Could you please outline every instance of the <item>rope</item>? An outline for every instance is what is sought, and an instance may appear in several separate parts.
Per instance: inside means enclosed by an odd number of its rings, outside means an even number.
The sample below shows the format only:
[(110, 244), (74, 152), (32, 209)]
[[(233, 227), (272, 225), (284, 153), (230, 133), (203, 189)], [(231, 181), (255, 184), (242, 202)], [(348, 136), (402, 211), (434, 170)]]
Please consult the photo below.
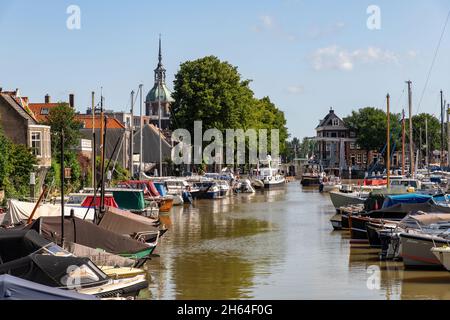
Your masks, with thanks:
[(436, 48), (432, 62), (432, 63), (428, 72), (427, 78), (420, 98), (416, 114), (418, 113), (428, 85), (435, 62), (441, 45), (443, 37), (445, 33), (447, 25), (450, 19), (450, 9), (449, 11), (443, 27), (438, 44)]

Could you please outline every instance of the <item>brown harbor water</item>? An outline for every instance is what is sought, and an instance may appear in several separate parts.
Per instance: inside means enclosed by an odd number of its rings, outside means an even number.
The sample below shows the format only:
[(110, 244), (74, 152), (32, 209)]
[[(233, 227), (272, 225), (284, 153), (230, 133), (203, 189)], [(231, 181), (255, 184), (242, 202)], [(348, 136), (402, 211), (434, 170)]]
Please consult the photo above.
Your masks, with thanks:
[(140, 293), (142, 299), (261, 299), (265, 300), (282, 299), (450, 299), (450, 273), (443, 271), (404, 271), (401, 262), (379, 262), (378, 251), (363, 245), (350, 245), (348, 233), (333, 230), (328, 220), (335, 213), (328, 194), (321, 194), (315, 189), (303, 190), (298, 182), (293, 182), (281, 190), (261, 192), (253, 195), (239, 195), (220, 200), (198, 200), (193, 207), (176, 207), (164, 219), (170, 226), (169, 232), (162, 238), (157, 254), (161, 255), (146, 263), (150, 282), (149, 290)]

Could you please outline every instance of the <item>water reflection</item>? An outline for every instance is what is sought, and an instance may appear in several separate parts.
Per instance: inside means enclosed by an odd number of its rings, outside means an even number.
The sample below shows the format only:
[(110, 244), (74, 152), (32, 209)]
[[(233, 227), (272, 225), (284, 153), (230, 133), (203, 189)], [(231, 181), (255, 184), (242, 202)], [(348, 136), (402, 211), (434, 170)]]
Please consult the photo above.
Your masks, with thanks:
[(279, 239), (278, 226), (277, 222), (270, 218), (270, 203), (282, 202), (286, 193), (282, 191), (273, 191), (251, 195), (237, 195), (216, 201), (206, 200), (199, 200), (189, 207), (176, 207), (167, 219), (171, 225), (169, 232), (162, 238), (158, 251), (159, 257), (147, 263), (146, 267), (152, 279), (149, 294), (144, 298), (163, 299), (235, 299), (252, 298), (252, 291), (255, 286), (255, 277), (270, 274), (270, 266), (281, 259), (282, 251), (282, 239)]
[[(450, 273), (443, 271), (404, 271), (402, 262), (381, 262), (378, 257), (378, 252), (367, 245), (351, 245), (349, 232), (334, 232), (328, 220), (335, 213), (328, 194), (321, 194), (315, 189), (303, 191), (298, 183), (292, 183), (284, 190), (277, 190), (249, 195), (240, 194), (221, 200), (198, 200), (190, 207), (175, 207), (163, 222), (171, 228), (162, 239), (157, 251), (159, 256), (146, 263), (150, 282), (149, 291), (142, 293), (140, 298), (149, 299), (347, 299), (450, 299)], [(380, 270), (379, 289), (370, 288), (368, 282), (373, 266)]]

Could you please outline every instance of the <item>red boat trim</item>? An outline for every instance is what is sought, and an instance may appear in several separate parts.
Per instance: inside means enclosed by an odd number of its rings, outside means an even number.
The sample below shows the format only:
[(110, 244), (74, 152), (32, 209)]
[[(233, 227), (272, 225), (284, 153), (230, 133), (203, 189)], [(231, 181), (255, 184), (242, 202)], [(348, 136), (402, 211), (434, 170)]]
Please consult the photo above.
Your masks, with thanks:
[(406, 258), (412, 260), (424, 262), (439, 265), (441, 265), (440, 261), (436, 259), (432, 259), (420, 257), (412, 255), (402, 254), (401, 256), (402, 258)]

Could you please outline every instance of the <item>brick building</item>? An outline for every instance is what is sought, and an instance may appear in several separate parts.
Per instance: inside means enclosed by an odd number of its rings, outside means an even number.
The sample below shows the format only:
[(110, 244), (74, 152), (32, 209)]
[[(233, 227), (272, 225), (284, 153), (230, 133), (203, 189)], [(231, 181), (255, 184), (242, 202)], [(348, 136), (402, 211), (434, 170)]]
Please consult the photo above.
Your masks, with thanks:
[(29, 108), (28, 97), (21, 97), (19, 90), (7, 92), (0, 89), (0, 126), (5, 134), (13, 143), (25, 145), (30, 148), (32, 152), (36, 157), (40, 168), (49, 168), (51, 165), (51, 135), (49, 126), (41, 125)]
[[(316, 152), (315, 156), (328, 174), (332, 173), (336, 175), (350, 169), (354, 172), (364, 172), (368, 170), (375, 171), (380, 169), (384, 164), (384, 158), (380, 151), (369, 151), (362, 149), (357, 143), (357, 135), (349, 129), (341, 118), (335, 114), (334, 110), (331, 108), (329, 112), (320, 122), (316, 129), (316, 136), (314, 139), (317, 143)], [(394, 150), (391, 164), (393, 169), (401, 167), (401, 150)], [(406, 156), (406, 164), (409, 164), (408, 158)]]

